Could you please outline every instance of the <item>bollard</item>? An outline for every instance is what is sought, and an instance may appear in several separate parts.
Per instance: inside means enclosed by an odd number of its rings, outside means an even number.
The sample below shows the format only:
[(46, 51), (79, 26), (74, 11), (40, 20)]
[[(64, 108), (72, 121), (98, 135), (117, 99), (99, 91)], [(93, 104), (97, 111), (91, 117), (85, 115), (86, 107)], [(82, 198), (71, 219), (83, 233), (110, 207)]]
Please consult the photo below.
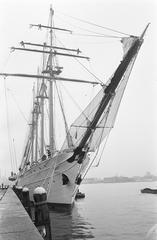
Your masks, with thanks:
[(15, 192), (18, 197), (20, 200), (21, 202), (22, 200), (22, 187), (20, 186), (16, 186), (15, 188)]
[(31, 208), (30, 204), (29, 189), (26, 187), (25, 186), (22, 190), (22, 203), (24, 207), (31, 218)]
[(16, 195), (16, 186), (14, 184), (12, 188)]
[(33, 196), (35, 204), (35, 224), (38, 229), (38, 230), (44, 239), (51, 239), (51, 234), (50, 223), (49, 212), (47, 202), (47, 194), (45, 189), (41, 187), (37, 187), (34, 191)]

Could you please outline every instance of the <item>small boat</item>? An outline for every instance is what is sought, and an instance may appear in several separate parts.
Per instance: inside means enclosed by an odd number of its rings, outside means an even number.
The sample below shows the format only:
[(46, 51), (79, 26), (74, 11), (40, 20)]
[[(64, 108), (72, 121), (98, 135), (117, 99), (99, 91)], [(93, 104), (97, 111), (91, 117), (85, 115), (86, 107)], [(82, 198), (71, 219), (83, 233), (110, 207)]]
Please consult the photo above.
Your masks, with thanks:
[(85, 198), (85, 193), (83, 193), (79, 191), (78, 191), (75, 197), (75, 199), (78, 199)]
[(16, 173), (11, 172), (11, 176), (7, 179), (10, 181), (14, 181), (17, 180), (17, 176)]
[(145, 188), (141, 190), (141, 193), (146, 193), (157, 194), (157, 189)]

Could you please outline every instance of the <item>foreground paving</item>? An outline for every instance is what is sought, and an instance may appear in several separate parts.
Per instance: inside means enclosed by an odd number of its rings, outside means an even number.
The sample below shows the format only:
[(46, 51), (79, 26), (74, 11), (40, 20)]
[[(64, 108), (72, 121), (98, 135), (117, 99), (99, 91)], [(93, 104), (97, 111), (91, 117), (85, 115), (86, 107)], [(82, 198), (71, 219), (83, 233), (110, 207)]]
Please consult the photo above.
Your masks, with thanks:
[(31, 220), (29, 216), (22, 205), (20, 201), (17, 197), (16, 195), (11, 188), (9, 188), (3, 197), (0, 202), (0, 240), (43, 240), (43, 239), (34, 225)]

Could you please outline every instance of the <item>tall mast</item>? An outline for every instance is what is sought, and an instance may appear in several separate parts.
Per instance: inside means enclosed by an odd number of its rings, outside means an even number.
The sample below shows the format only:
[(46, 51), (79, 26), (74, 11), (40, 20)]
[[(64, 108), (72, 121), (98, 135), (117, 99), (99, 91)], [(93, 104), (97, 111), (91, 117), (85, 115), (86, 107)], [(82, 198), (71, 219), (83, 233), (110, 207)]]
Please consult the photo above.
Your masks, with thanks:
[[(54, 132), (54, 126), (53, 111), (54, 113), (53, 106), (53, 79), (50, 79), (49, 84), (49, 140), (50, 150), (52, 153), (55, 149)], [(51, 46), (50, 53), (51, 51), (49, 60), (50, 70), (50, 74), (53, 78), (53, 74), (52, 57), (52, 46), (53, 40), (52, 27), (53, 23), (52, 23), (54, 11), (53, 10), (51, 5), (50, 10), (50, 48)]]
[(36, 103), (37, 104), (36, 109), (36, 131), (35, 146), (35, 162), (37, 162), (38, 158), (38, 119), (39, 111), (38, 113), (39, 109), (38, 110), (39, 106), (38, 99)]
[(34, 122), (35, 124), (34, 119), (34, 113), (35, 115), (34, 105), (35, 91), (34, 93), (35, 89), (33, 86), (33, 107), (32, 114), (32, 118), (31, 129), (32, 127), (31, 136), (32, 145), (31, 158), (31, 163), (35, 162), (34, 161), (34, 129), (35, 125)]
[(41, 154), (41, 158), (43, 156), (44, 152), (44, 102), (43, 91), (44, 83), (44, 79), (42, 79), (42, 88), (41, 92), (42, 90), (41, 95), (41, 106), (40, 104), (41, 108), (41, 134), (40, 132), (41, 136), (40, 148)]
[[(36, 105), (35, 111), (36, 109), (35, 114), (36, 112), (36, 131), (35, 146), (35, 162), (37, 162), (38, 158), (38, 125), (39, 111), (39, 100), (40, 99), (36, 98), (36, 103), (35, 101)], [(39, 79), (37, 79), (37, 97), (39, 94)]]
[[(44, 103), (45, 97), (44, 99), (45, 87), (45, 80), (46, 79), (42, 78), (41, 89), (41, 97), (40, 95), (41, 101), (41, 105), (40, 103), (41, 109), (41, 131), (40, 135), (41, 133), (41, 140), (40, 145), (41, 157), (43, 156), (44, 152)], [(45, 55), (43, 52), (43, 65), (42, 67), (44, 72), (45, 66)], [(43, 45), (43, 50), (45, 49)]]

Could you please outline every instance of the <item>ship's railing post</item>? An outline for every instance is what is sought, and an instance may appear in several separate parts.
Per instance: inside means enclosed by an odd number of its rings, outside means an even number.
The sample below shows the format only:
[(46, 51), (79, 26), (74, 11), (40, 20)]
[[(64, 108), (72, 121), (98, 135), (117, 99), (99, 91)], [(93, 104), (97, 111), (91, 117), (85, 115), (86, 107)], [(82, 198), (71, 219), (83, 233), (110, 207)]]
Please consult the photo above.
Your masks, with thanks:
[(22, 203), (24, 207), (31, 218), (31, 207), (30, 203), (29, 190), (27, 187), (24, 187), (22, 190), (22, 194), (23, 198), (22, 199)]
[(37, 187), (34, 191), (33, 196), (35, 204), (35, 224), (38, 230), (44, 239), (51, 239), (51, 234), (50, 223), (49, 212), (47, 202), (47, 194), (46, 190), (42, 187)]
[(23, 198), (22, 191), (22, 186), (14, 186), (13, 189), (16, 194), (20, 200), (21, 202)]

